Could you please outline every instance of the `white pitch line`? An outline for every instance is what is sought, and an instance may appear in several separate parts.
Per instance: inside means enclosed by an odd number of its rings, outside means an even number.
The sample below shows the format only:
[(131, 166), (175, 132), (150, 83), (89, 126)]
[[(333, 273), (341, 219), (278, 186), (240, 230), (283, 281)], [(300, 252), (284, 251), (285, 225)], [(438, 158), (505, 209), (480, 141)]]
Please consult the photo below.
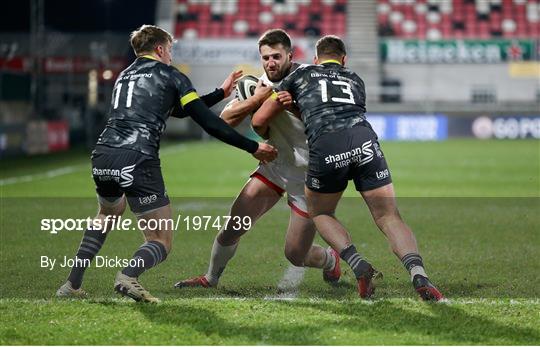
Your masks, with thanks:
[[(26, 183), (34, 181), (53, 178), (81, 171), (88, 169), (90, 175), (90, 163), (86, 164), (83, 164), (66, 166), (44, 172), (43, 173), (27, 175), (20, 176), (10, 177), (4, 179), (0, 179), (0, 186), (4, 186), (21, 183)], [(185, 150), (186, 145), (174, 145), (166, 148), (160, 153), (163, 155), (168, 155), (176, 152)]]
[[(308, 302), (313, 304), (324, 303), (336, 303), (351, 304), (350, 299), (334, 299), (314, 297), (292, 298), (283, 298), (278, 295), (273, 296), (262, 297), (228, 297), (224, 296), (206, 297), (174, 298), (167, 298), (162, 301), (165, 303), (184, 302), (189, 302), (194, 300), (201, 301), (234, 301), (245, 302), (268, 301), (289, 301)], [(540, 305), (540, 299), (526, 299), (522, 298), (506, 299), (456, 298), (458, 299), (450, 299), (440, 304), (449, 305), (476, 305), (480, 304), (494, 306), (517, 306)], [(418, 299), (408, 298), (382, 298), (373, 300), (363, 300), (359, 299), (352, 302), (360, 304), (372, 305), (385, 302), (422, 304), (423, 302)], [(0, 303), (4, 304), (17, 302), (20, 303), (26, 303), (37, 304), (42, 303), (46, 304), (54, 302), (64, 302), (64, 300), (13, 298), (0, 298)], [(130, 303), (133, 301), (126, 298), (104, 297), (90, 298), (81, 300), (68, 300), (73, 302), (78, 301), (89, 303), (96, 302), (115, 302)]]
[(87, 167), (86, 163), (85, 165), (79, 165), (67, 166), (47, 171), (42, 173), (29, 175), (11, 177), (0, 180), (0, 186), (13, 185), (11, 184), (25, 183), (45, 179), (49, 179), (69, 174), (80, 171)]

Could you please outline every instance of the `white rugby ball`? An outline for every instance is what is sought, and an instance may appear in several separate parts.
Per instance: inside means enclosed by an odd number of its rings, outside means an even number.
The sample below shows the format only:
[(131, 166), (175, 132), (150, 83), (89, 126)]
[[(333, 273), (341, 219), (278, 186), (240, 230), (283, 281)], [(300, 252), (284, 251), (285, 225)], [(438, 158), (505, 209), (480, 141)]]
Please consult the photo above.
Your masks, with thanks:
[(236, 88), (237, 96), (238, 100), (245, 100), (251, 96), (253, 96), (255, 92), (255, 89), (259, 80), (257, 77), (250, 75), (243, 75), (237, 82)]

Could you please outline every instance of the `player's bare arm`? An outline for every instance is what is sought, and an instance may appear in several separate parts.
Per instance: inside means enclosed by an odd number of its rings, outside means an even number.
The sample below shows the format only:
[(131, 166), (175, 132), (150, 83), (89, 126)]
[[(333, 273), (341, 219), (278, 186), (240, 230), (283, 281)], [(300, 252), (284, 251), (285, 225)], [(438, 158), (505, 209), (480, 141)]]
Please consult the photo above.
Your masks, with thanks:
[(278, 93), (272, 95), (272, 97), (267, 99), (252, 117), (252, 126), (256, 133), (265, 138), (266, 138), (268, 134), (268, 128), (270, 121), (282, 111), (286, 108), (278, 99)]
[(272, 93), (272, 88), (264, 85), (260, 80), (257, 84), (254, 95), (244, 100), (235, 99), (225, 107), (220, 116), (227, 123), (231, 126), (234, 127), (241, 123), (246, 117), (256, 111)]

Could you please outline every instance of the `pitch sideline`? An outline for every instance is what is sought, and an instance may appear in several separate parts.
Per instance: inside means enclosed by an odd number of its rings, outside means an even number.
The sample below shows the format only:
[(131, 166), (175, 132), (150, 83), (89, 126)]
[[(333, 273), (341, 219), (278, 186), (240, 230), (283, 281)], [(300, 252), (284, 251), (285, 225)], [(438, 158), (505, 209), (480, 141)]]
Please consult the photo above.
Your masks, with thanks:
[[(80, 164), (78, 165), (70, 165), (50, 170), (43, 173), (9, 177), (4, 179), (0, 179), (0, 186), (4, 186), (16, 184), (21, 183), (26, 183), (35, 181), (39, 180), (55, 178), (60, 176), (67, 175), (73, 173), (82, 171), (90, 166), (87, 164)], [(167, 155), (181, 151), (185, 150), (185, 145), (179, 144), (181, 145), (175, 145), (165, 148), (161, 153), (161, 155)]]
[[(263, 298), (247, 297), (226, 297), (222, 296), (210, 297), (197, 297), (165, 299), (158, 305), (165, 304), (184, 304), (185, 302), (200, 301), (227, 301), (250, 302), (279, 301), (283, 300), (313, 303), (351, 303), (350, 299), (333, 299), (313, 297), (311, 298), (282, 298), (276, 295), (272, 297), (268, 296)], [(474, 298), (452, 298), (442, 302), (432, 304), (439, 305), (476, 305), (501, 306), (517, 306), (540, 305), (540, 299), (534, 298), (514, 298), (496, 299)], [(54, 298), (48, 299), (5, 298), (0, 298), (0, 304), (5, 305), (22, 303), (31, 304), (52, 304), (80, 302), (85, 304), (111, 302), (131, 304), (135, 305), (138, 303), (126, 298), (112, 298), (103, 298), (75, 300), (58, 299)], [(418, 299), (408, 298), (383, 298), (371, 300), (359, 300), (355, 303), (370, 305), (387, 302), (392, 303), (416, 303), (429, 305), (433, 303), (424, 303)]]

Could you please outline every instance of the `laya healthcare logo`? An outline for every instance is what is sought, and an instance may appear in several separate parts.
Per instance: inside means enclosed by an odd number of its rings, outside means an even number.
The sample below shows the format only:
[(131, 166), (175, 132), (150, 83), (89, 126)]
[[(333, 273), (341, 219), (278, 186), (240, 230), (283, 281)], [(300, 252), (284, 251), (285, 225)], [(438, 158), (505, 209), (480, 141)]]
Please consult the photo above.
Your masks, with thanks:
[(154, 194), (147, 196), (143, 197), (139, 197), (139, 203), (142, 205), (147, 205), (157, 201), (157, 197), (158, 198), (156, 194)]
[(390, 174), (388, 169), (383, 169), (385, 170), (378, 171), (376, 172), (376, 176), (378, 180), (382, 180), (387, 178), (391, 175)]

